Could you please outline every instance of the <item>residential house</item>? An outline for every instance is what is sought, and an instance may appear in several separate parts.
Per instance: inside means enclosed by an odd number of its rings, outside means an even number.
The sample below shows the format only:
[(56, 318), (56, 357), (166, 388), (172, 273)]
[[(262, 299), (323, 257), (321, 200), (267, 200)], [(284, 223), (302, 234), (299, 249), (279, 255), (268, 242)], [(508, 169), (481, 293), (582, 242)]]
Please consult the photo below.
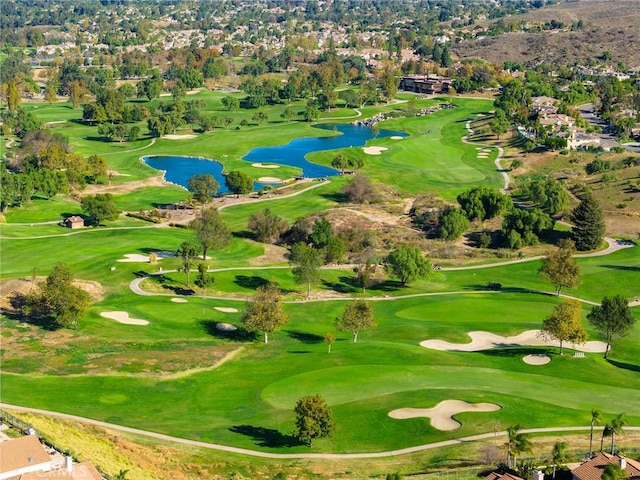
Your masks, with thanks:
[(606, 466), (611, 464), (615, 465), (619, 465), (621, 469), (625, 470), (628, 475), (629, 480), (640, 480), (640, 462), (635, 461), (618, 455), (613, 455), (601, 452), (594, 457), (572, 470), (572, 476), (573, 480), (600, 480)]
[(0, 441), (0, 480), (34, 480), (41, 479), (86, 480), (105, 480), (91, 462), (85, 462), (74, 464), (71, 457), (65, 457), (53, 448), (43, 446), (36, 435), (27, 435), (21, 437)]
[(425, 94), (434, 94), (447, 93), (452, 85), (452, 81), (451, 78), (434, 75), (409, 75), (401, 77), (399, 88), (401, 90)]

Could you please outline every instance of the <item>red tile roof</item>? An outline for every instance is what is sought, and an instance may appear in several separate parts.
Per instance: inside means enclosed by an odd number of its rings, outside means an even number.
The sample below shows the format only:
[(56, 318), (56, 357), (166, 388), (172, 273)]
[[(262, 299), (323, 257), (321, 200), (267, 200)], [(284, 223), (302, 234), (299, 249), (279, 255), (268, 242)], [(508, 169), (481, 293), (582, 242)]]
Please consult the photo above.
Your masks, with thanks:
[[(592, 459), (583, 463), (572, 471), (573, 476), (575, 480), (600, 480), (602, 476), (605, 467), (610, 464), (619, 465), (621, 457), (617, 455), (613, 455), (602, 452), (600, 452)], [(625, 470), (629, 475), (629, 480), (640, 480), (640, 462), (625, 458), (626, 462), (626, 466)]]
[(9, 472), (41, 464), (49, 464), (51, 458), (35, 435), (29, 435), (5, 441), (0, 443), (0, 474)]
[(493, 472), (487, 476), (485, 480), (524, 480), (520, 477), (509, 474), (510, 473), (501, 474), (494, 472)]

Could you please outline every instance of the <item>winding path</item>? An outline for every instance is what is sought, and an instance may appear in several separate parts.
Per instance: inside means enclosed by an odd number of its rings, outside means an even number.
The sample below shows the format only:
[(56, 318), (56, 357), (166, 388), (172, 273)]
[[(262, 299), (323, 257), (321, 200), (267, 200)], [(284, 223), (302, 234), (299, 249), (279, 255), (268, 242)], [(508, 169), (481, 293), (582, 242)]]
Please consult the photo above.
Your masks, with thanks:
[[(200, 441), (186, 439), (95, 420), (73, 415), (39, 409), (24, 407), (0, 402), (0, 407), (74, 421), (95, 426), (180, 444), (264, 458), (277, 459), (356, 459), (389, 457), (403, 455), (437, 448), (493, 438), (507, 435), (507, 431), (493, 432), (476, 435), (389, 451), (365, 453), (342, 454), (328, 453), (306, 453), (282, 454), (265, 452)], [(519, 431), (523, 433), (545, 433), (590, 431), (590, 426), (582, 427), (557, 427), (525, 429)], [(640, 426), (625, 426), (626, 431), (640, 431)], [(593, 427), (597, 432), (605, 427)]]

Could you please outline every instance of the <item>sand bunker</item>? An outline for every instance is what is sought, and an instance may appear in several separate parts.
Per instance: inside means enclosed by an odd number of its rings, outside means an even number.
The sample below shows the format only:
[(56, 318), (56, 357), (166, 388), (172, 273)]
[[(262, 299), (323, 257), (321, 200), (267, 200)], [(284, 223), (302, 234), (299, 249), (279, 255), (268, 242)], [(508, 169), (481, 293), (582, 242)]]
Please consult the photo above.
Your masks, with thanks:
[(461, 423), (453, 419), (453, 415), (465, 412), (490, 412), (499, 410), (501, 406), (491, 403), (482, 403), (472, 404), (464, 401), (456, 400), (446, 400), (441, 402), (432, 409), (407, 408), (397, 409), (389, 412), (389, 417), (396, 419), (407, 419), (421, 417), (429, 417), (434, 428), (445, 431), (455, 430), (461, 426)]
[(172, 298), (171, 301), (175, 303), (187, 303), (187, 300), (183, 298)]
[(364, 147), (363, 149), (364, 153), (371, 155), (381, 155), (382, 152), (388, 150), (388, 148), (386, 147), (370, 146), (372, 147)]
[[(118, 259), (117, 262), (130, 263), (149, 263), (151, 258), (147, 255), (137, 254), (125, 254), (123, 259)], [(156, 256), (156, 260), (161, 260), (165, 258), (175, 257), (176, 253), (172, 251), (158, 251), (154, 252)], [(206, 256), (206, 259), (208, 260), (212, 257)], [(197, 258), (201, 259), (201, 255)]]
[(100, 314), (102, 317), (111, 319), (123, 324), (132, 325), (148, 325), (149, 321), (141, 319), (130, 318), (128, 312), (122, 311), (113, 311), (111, 312), (103, 312)]
[(282, 180), (276, 177), (271, 177), (265, 176), (267, 177), (261, 177), (257, 180), (260, 182), (265, 183), (280, 183), (283, 181)]
[[(540, 330), (529, 330), (515, 336), (506, 337), (483, 331), (476, 331), (467, 333), (472, 340), (471, 343), (461, 344), (448, 342), (441, 340), (427, 340), (420, 343), (422, 347), (447, 351), (464, 351), (468, 352), (485, 350), (498, 347), (533, 346), (559, 346), (558, 342), (554, 340), (545, 340), (538, 337)], [(580, 345), (568, 343), (567, 347), (574, 350), (593, 353), (603, 353), (606, 349), (606, 343), (598, 341), (590, 341)]]
[(215, 310), (226, 313), (237, 313), (238, 311), (238, 309), (230, 307), (214, 307)]
[(401, 140), (405, 137), (399, 136), (391, 136), (390, 139), (395, 140)]
[(552, 359), (548, 356), (543, 354), (531, 354), (524, 357), (523, 356), (523, 361), (528, 364), (531, 365), (543, 365), (548, 364), (551, 360)]
[(169, 135), (165, 135), (161, 138), (169, 139), (170, 140), (174, 140), (191, 139), (196, 138), (196, 134), (185, 134), (181, 135), (171, 134), (167, 134)]
[(267, 168), (274, 169), (279, 168), (279, 165), (271, 164), (256, 163), (252, 163), (253, 168), (254, 167), (261, 168)]
[(234, 325), (226, 323), (217, 323), (216, 326), (217, 329), (221, 331), (236, 331), (237, 329), (238, 328)]

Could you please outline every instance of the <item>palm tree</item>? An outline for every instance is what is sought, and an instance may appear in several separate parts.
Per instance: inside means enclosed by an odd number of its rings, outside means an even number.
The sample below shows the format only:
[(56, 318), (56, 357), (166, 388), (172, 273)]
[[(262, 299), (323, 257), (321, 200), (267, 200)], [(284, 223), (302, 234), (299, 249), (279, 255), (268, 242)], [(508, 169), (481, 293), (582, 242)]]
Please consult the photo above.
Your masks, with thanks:
[(557, 464), (563, 463), (566, 459), (566, 451), (568, 447), (568, 443), (563, 441), (555, 443), (553, 447), (552, 453), (553, 463), (553, 478), (555, 478), (556, 472), (556, 468)]
[(617, 434), (619, 435), (623, 433), (623, 426), (626, 426), (628, 423), (624, 413), (621, 413), (614, 418), (611, 422), (610, 426), (611, 440), (611, 454), (614, 455), (615, 445), (615, 435)]
[(603, 446), (604, 438), (612, 435), (611, 431), (611, 427), (612, 428), (610, 424), (606, 424), (603, 430), (602, 435), (600, 449), (601, 453), (603, 450)]
[(599, 410), (593, 409), (591, 412), (591, 423), (590, 440), (589, 455), (589, 459), (593, 458), (592, 457), (592, 447), (593, 435), (594, 425), (595, 425), (599, 424), (602, 420), (601, 412)]
[[(531, 451), (532, 445), (527, 435), (519, 432), (522, 426), (518, 425), (507, 427), (508, 440), (507, 445), (507, 466), (514, 469), (517, 464), (517, 455), (524, 452)], [(510, 463), (513, 458), (513, 465)]]

